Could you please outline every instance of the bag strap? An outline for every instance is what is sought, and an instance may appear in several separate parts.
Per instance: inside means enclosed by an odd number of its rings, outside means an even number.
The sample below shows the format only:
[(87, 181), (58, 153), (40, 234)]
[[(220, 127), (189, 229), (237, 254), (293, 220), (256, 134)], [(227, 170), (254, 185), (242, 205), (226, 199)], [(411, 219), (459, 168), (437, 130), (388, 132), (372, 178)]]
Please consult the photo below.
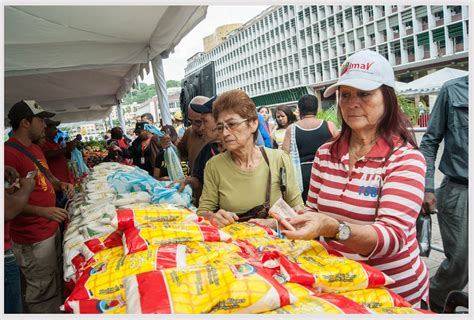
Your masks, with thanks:
[(270, 207), (270, 203), (271, 183), (271, 169), (269, 161), (266, 153), (263, 147), (261, 147), (259, 148), (263, 156), (263, 157), (269, 168), (269, 172), (267, 182), (265, 199), (264, 208), (266, 209), (267, 213)]
[(9, 146), (17, 150), (25, 155), (34, 162), (37, 167), (50, 182), (53, 183), (52, 177), (51, 176), (48, 170), (37, 160), (35, 156), (34, 156), (20, 145), (16, 143), (10, 141), (6, 141), (8, 142), (5, 142), (5, 145)]

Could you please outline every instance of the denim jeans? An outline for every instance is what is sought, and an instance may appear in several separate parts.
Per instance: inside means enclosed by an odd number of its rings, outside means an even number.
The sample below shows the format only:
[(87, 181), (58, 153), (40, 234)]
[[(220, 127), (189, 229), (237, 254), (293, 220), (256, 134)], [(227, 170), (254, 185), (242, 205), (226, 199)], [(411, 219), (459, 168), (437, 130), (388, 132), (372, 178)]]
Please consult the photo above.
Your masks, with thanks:
[(4, 277), (4, 313), (23, 313), (21, 291), (20, 270), (16, 262), (15, 256), (13, 254), (12, 250), (8, 250), (4, 252), (4, 268), (5, 272)]

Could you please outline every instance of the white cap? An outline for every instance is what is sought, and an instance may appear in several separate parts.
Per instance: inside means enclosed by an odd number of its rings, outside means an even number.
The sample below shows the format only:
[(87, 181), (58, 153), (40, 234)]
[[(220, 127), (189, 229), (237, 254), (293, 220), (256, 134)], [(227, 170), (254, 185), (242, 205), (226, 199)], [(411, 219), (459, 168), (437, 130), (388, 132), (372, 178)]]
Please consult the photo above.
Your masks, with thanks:
[(366, 91), (374, 90), (384, 85), (386, 85), (395, 89), (395, 80), (393, 68), (389, 62), (381, 55), (375, 51), (367, 50), (362, 50), (349, 57), (341, 66), (341, 73), (337, 82), (326, 89), (324, 93), (324, 97), (328, 97), (335, 93), (339, 86), (343, 85)]

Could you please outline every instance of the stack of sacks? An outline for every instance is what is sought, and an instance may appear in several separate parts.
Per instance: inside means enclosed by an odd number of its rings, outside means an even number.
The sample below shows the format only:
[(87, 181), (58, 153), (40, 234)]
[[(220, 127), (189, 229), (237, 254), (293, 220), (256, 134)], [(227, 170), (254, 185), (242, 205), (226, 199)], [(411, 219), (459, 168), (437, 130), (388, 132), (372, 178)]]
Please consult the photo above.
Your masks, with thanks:
[[(346, 259), (317, 241), (294, 241), (278, 238), (275, 231), (265, 226), (249, 222), (233, 224), (220, 229), (195, 214), (193, 208), (184, 208), (175, 204), (123, 203), (137, 199), (146, 200), (145, 194), (153, 198), (149, 191), (158, 186), (148, 179), (144, 180), (142, 175), (134, 169), (122, 170), (116, 163), (112, 166), (97, 166), (87, 182), (85, 192), (72, 207), (70, 224), (66, 232), (65, 249), (69, 279), (75, 280), (75, 287), (63, 306), (68, 313), (210, 313), (341, 314), (420, 313), (425, 312), (413, 308), (402, 298), (384, 287), (394, 281), (383, 273), (362, 263)], [(114, 199), (93, 200), (88, 192), (95, 188), (109, 188), (112, 182)]]

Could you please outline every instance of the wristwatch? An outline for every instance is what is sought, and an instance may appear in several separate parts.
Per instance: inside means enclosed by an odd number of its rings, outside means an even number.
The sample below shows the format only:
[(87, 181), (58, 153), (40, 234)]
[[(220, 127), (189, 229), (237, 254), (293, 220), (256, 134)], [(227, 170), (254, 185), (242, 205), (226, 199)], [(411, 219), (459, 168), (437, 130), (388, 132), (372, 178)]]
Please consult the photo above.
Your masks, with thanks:
[(351, 228), (344, 222), (340, 222), (339, 225), (338, 230), (335, 236), (335, 239), (338, 240), (343, 240), (341, 241), (347, 240), (350, 238), (351, 234)]

